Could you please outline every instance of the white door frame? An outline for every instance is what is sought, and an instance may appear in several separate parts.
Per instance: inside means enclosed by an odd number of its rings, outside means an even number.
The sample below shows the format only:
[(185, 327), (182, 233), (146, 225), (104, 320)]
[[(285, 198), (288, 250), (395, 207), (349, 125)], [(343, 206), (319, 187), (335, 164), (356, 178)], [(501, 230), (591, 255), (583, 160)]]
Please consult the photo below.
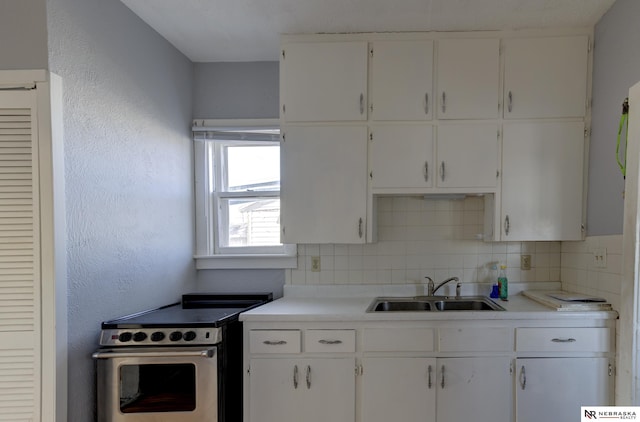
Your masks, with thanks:
[(631, 88), (629, 92), (629, 119), (625, 189), (623, 233), (623, 262), (621, 286), (621, 297), (618, 344), (618, 358), (616, 384), (616, 405), (640, 405), (640, 378), (638, 372), (640, 365), (639, 359), (638, 330), (640, 326), (640, 316), (638, 312), (640, 300), (639, 278), (640, 258), (640, 209), (639, 205), (640, 155), (640, 82)]

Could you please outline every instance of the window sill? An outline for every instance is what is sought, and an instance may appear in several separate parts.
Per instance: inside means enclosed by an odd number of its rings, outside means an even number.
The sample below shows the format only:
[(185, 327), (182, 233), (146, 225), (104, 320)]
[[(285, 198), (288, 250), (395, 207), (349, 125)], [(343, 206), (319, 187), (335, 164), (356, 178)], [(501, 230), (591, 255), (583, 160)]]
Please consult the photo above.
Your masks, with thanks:
[(210, 269), (280, 269), (297, 268), (297, 255), (294, 251), (294, 254), (256, 254), (248, 255), (234, 254), (207, 256), (195, 256), (197, 270)]

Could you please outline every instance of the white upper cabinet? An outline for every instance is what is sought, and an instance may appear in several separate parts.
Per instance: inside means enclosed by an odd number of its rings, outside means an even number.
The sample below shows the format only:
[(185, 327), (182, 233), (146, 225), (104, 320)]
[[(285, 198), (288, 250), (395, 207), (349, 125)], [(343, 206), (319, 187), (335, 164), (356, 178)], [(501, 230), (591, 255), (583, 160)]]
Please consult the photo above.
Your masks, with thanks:
[(283, 243), (364, 243), (366, 239), (367, 183), (367, 129), (363, 126), (286, 126), (284, 130), (285, 141), (281, 145), (281, 222)]
[(372, 189), (430, 188), (434, 186), (434, 180), (436, 172), (436, 164), (433, 154), (433, 127), (429, 125), (377, 125), (372, 128), (369, 148), (370, 154), (370, 176)]
[(500, 46), (500, 41), (496, 39), (473, 38), (475, 39), (442, 39), (438, 41), (437, 54), (437, 115), (439, 119), (490, 119), (499, 117)]
[(497, 185), (499, 166), (499, 148), (498, 125), (494, 123), (474, 123), (472, 124), (445, 124), (438, 126), (437, 141), (437, 185), (442, 188), (484, 188), (495, 189)]
[(372, 119), (381, 121), (390, 120), (431, 120), (433, 108), (433, 41), (429, 40), (422, 41), (377, 41), (373, 43), (373, 52), (371, 68), (372, 101), (370, 105)]
[(336, 121), (362, 121), (367, 119), (367, 82), (368, 42), (344, 42), (291, 43), (283, 45), (281, 57), (281, 115), (287, 122)]
[(505, 61), (504, 118), (512, 118), (585, 117), (587, 95), (589, 40), (587, 36), (561, 37), (509, 39), (505, 41)]
[(580, 121), (561, 122), (531, 122), (505, 123), (504, 129), (502, 170), (503, 174), (502, 189), (501, 240), (506, 241), (573, 240), (582, 240), (583, 202), (584, 122)]

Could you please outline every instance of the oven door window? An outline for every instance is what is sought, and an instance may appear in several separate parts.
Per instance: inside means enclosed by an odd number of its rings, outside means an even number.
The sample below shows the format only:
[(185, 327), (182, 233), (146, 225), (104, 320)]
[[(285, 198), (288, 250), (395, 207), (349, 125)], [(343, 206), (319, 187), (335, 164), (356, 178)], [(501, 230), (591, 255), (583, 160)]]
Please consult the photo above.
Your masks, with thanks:
[(158, 364), (126, 365), (120, 366), (120, 412), (125, 413), (172, 412), (194, 411), (196, 407), (196, 369), (194, 364), (186, 363), (184, 364)]

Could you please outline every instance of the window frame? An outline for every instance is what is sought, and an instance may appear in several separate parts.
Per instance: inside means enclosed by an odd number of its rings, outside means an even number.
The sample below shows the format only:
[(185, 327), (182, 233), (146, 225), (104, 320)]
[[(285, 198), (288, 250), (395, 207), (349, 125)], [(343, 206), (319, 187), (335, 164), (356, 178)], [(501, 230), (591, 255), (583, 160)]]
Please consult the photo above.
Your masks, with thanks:
[[(247, 140), (233, 140), (217, 142), (209, 148), (211, 140), (204, 139), (203, 132), (211, 132), (238, 131), (256, 129), (280, 129), (280, 122), (276, 119), (263, 119), (205, 120), (199, 119), (193, 121), (195, 206), (196, 218), (196, 252), (194, 256), (197, 269), (270, 268), (297, 268), (297, 254), (296, 245), (286, 244), (275, 247), (230, 247), (220, 246), (218, 239), (221, 235), (221, 225), (223, 221), (218, 217), (220, 200), (239, 198), (269, 198), (280, 197), (280, 191), (266, 191), (259, 194), (247, 192), (222, 192), (220, 188), (223, 182), (224, 166), (226, 160), (218, 161), (217, 157), (226, 145), (247, 143), (255, 145), (265, 141)], [(209, 168), (213, 164), (213, 178), (209, 173)], [(275, 142), (279, 142), (280, 137), (278, 135)]]

